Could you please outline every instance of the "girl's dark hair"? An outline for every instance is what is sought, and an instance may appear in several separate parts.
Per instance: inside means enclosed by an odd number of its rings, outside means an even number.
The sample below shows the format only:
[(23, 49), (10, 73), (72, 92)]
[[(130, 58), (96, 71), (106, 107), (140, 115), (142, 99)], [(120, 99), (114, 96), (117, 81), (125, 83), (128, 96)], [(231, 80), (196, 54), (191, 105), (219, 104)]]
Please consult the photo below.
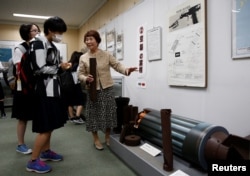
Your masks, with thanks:
[(101, 38), (99, 34), (96, 30), (89, 30), (84, 36), (84, 42), (86, 42), (86, 38), (89, 37), (94, 37), (98, 44), (102, 43), (101, 42)]
[(44, 22), (44, 31), (45, 35), (48, 35), (50, 29), (51, 32), (66, 32), (67, 30), (67, 26), (63, 19), (60, 18), (60, 17), (54, 16), (56, 17), (52, 17), (48, 19)]
[(38, 29), (39, 33), (40, 31), (40, 29), (38, 25), (33, 23), (28, 23), (30, 24), (23, 24), (20, 26), (19, 31), (20, 35), (23, 40), (27, 41), (31, 39), (30, 36), (31, 29), (34, 24)]
[(76, 51), (75, 51), (72, 53), (70, 60), (68, 61), (73, 64), (75, 63), (79, 63), (80, 56), (84, 53)]
[(71, 71), (76, 71), (78, 67), (79, 63), (80, 56), (83, 54), (82, 52), (74, 51), (71, 56), (70, 61), (69, 59), (69, 63), (72, 63)]

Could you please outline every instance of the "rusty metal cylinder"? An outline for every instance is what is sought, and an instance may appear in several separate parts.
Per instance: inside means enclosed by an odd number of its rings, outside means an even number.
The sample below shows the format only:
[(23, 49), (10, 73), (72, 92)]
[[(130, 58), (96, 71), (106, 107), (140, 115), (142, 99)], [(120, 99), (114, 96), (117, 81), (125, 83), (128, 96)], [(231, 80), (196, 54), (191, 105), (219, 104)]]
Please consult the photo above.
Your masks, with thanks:
[[(205, 147), (207, 143), (211, 136), (216, 133), (220, 133), (225, 135), (229, 134), (227, 130), (223, 127), (214, 125), (207, 123), (172, 114), (171, 115), (171, 133), (172, 141), (173, 153), (188, 161), (196, 164), (200, 166), (207, 171), (207, 163), (205, 155)], [(139, 132), (142, 138), (144, 138), (153, 143), (161, 147), (162, 147), (162, 132), (161, 125), (160, 111), (149, 108), (144, 109), (147, 113), (141, 122), (139, 126)]]
[(97, 95), (96, 86), (97, 84), (96, 75), (97, 77), (96, 73), (97, 75), (96, 71), (96, 67), (97, 61), (96, 63), (96, 58), (90, 58), (89, 61), (90, 69), (90, 73), (93, 77), (94, 81), (90, 83), (90, 100), (94, 102), (97, 100)]

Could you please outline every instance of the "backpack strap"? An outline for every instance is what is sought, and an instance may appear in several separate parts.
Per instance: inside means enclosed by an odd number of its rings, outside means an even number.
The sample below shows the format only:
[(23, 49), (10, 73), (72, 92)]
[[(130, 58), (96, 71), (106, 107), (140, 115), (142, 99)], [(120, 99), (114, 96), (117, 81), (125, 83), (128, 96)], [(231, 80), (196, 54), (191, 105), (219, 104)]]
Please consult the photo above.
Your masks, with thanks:
[(42, 53), (40, 52), (36, 52), (39, 50), (44, 50), (44, 46), (45, 48), (43, 41), (38, 39), (37, 37), (36, 39), (31, 41), (30, 44), (30, 51), (29, 55), (30, 53), (31, 64), (34, 71), (35, 72), (40, 69), (39, 68), (37, 61), (37, 54), (38, 56)]

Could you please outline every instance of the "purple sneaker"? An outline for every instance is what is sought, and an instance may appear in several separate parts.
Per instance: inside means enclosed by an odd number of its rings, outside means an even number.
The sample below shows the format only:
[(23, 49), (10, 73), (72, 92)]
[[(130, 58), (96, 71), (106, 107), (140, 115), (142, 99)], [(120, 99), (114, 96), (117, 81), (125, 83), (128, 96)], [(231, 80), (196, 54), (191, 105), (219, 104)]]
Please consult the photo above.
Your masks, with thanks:
[(51, 166), (47, 165), (45, 162), (41, 161), (39, 160), (41, 159), (37, 159), (34, 161), (29, 161), (26, 167), (26, 170), (30, 172), (42, 173), (46, 173), (51, 171)]
[(56, 153), (51, 150), (49, 150), (45, 152), (42, 152), (40, 156), (40, 160), (45, 161), (49, 161), (47, 160), (54, 161), (61, 161), (63, 158), (63, 156)]

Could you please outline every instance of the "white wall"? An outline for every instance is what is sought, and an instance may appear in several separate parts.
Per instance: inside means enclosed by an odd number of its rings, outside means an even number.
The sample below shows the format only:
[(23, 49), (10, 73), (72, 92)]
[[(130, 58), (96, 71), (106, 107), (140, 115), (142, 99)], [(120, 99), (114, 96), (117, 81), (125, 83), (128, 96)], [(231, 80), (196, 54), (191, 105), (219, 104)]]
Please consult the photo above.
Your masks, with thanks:
[(143, 79), (147, 84), (145, 89), (139, 88), (135, 85), (139, 79), (137, 73), (133, 73), (130, 77), (125, 77), (125, 96), (130, 97), (130, 105), (138, 106), (140, 110), (147, 107), (154, 108), (159, 110), (163, 108), (172, 109), (172, 113), (198, 120), (225, 127), (231, 134), (239, 135), (243, 137), (250, 134), (250, 59), (234, 60), (231, 59), (231, 1), (227, 0), (207, 0), (207, 7), (207, 77), (208, 79), (207, 88), (170, 87), (167, 83), (167, 60), (166, 56), (167, 26), (167, 12), (184, 2), (186, 0), (143, 0), (145, 1), (120, 16), (108, 25), (107, 28), (114, 27), (123, 30), (124, 36), (124, 58), (123, 63), (128, 66), (137, 66), (138, 62), (136, 54), (136, 49), (137, 45), (136, 41), (138, 25), (146, 24), (148, 30), (158, 26), (162, 26), (162, 60), (153, 62), (147, 62), (146, 74)]

